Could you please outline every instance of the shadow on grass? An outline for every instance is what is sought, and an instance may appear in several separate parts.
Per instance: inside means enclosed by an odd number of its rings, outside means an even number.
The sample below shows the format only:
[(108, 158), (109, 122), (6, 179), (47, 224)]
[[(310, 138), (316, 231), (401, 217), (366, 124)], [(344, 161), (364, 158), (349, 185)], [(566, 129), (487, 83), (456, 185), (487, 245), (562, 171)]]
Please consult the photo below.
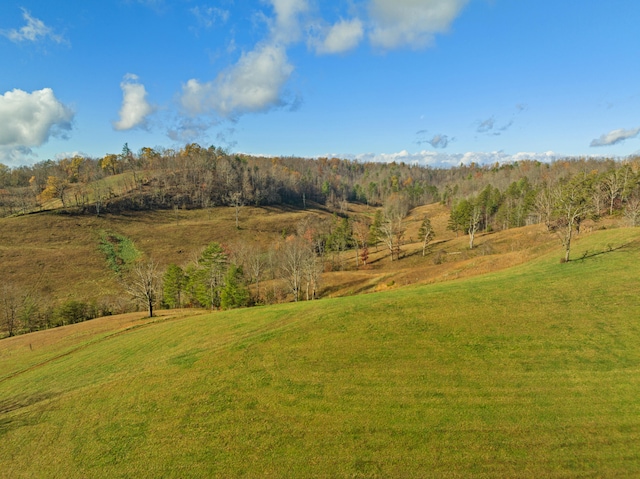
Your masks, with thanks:
[(47, 394), (42, 394), (15, 396), (6, 400), (0, 401), (0, 437), (12, 430), (20, 427), (33, 425), (39, 422), (37, 415), (31, 414), (22, 414), (21, 410), (33, 405), (52, 398), (54, 394), (51, 393)]
[(575, 259), (570, 259), (569, 262), (574, 262), (578, 261), (583, 262), (588, 259), (607, 254), (615, 252), (626, 248), (634, 244), (640, 243), (636, 240), (628, 243), (625, 243), (619, 246), (615, 247), (611, 244), (607, 244), (604, 250), (600, 251), (596, 251), (587, 249), (583, 252), (581, 256)]

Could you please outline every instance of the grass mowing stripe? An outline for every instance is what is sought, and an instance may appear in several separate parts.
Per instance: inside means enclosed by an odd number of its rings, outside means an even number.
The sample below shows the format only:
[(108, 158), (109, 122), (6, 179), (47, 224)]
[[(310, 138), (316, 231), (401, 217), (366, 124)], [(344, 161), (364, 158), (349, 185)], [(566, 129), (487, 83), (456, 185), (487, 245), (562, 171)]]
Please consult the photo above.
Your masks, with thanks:
[[(0, 403), (22, 395), (23, 406), (0, 414), (0, 477), (16, 470), (18, 476), (117, 477), (633, 477), (640, 475), (640, 339), (637, 264), (640, 254), (637, 244), (562, 266), (553, 255), (501, 273), (447, 284), (407, 288), (374, 295), (212, 314), (160, 323), (112, 338), (0, 384)], [(597, 233), (576, 248), (595, 249), (604, 241), (627, 242), (638, 234), (634, 230)], [(26, 397), (43, 398), (45, 394), (55, 394), (28, 405)]]

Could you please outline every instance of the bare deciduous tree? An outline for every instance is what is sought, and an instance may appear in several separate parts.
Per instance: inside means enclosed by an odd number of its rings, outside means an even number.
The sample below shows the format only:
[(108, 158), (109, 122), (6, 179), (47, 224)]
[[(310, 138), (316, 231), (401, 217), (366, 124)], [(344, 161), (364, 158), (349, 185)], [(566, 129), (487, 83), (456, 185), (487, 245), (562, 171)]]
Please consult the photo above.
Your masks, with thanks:
[(300, 291), (302, 285), (302, 281), (305, 271), (305, 266), (308, 260), (309, 255), (313, 254), (308, 241), (301, 237), (295, 235), (291, 235), (278, 245), (280, 267), (283, 277), (287, 283), (295, 301), (299, 301)]
[(423, 258), (426, 254), (427, 245), (432, 241), (435, 236), (435, 232), (433, 227), (429, 218), (425, 216), (418, 232), (419, 238), (422, 242), (422, 254)]
[(539, 216), (539, 220), (546, 225), (548, 231), (550, 231), (554, 207), (554, 198), (552, 190), (545, 185), (538, 193), (535, 200), (534, 207)]
[(402, 242), (406, 228), (403, 222), (408, 213), (409, 209), (408, 199), (403, 195), (394, 194), (387, 198), (384, 207), (382, 222), (379, 227), (379, 232), (382, 240), (390, 251), (390, 257), (392, 262), (395, 258), (399, 260), (401, 250)]
[(628, 219), (631, 226), (634, 227), (638, 226), (640, 223), (640, 197), (636, 195), (631, 195), (628, 199), (624, 209), (625, 217)]
[(602, 184), (606, 193), (607, 198), (609, 201), (609, 215), (612, 215), (615, 202), (622, 192), (625, 184), (625, 179), (622, 171), (614, 169), (606, 174), (602, 180)]
[(154, 306), (159, 296), (160, 290), (160, 275), (157, 268), (157, 264), (153, 261), (140, 261), (134, 265), (131, 274), (125, 284), (126, 291), (131, 295), (135, 302), (144, 307), (148, 310), (149, 317), (153, 317)]
[(23, 299), (21, 297), (17, 288), (9, 284), (4, 284), (0, 290), (0, 300), (2, 325), (10, 337), (15, 335), (19, 327), (19, 319), (18, 314)]
[(229, 194), (228, 200), (230, 205), (234, 207), (235, 215), (235, 223), (236, 229), (239, 229), (239, 215), (240, 211), (245, 204), (242, 192), (238, 191)]
[[(354, 243), (356, 247), (356, 268), (359, 264), (359, 260), (362, 259), (364, 265), (366, 266), (366, 262), (368, 258), (368, 244), (370, 233), (370, 222), (365, 218), (359, 217), (352, 224), (353, 236), (355, 240)], [(362, 253), (360, 252), (360, 248), (362, 248)]]
[(552, 192), (554, 200), (554, 216), (556, 219), (556, 230), (559, 235), (565, 250), (564, 262), (568, 262), (570, 258), (571, 243), (574, 229), (587, 217), (592, 210), (591, 193), (588, 182), (586, 177), (579, 175), (566, 182), (558, 183)]

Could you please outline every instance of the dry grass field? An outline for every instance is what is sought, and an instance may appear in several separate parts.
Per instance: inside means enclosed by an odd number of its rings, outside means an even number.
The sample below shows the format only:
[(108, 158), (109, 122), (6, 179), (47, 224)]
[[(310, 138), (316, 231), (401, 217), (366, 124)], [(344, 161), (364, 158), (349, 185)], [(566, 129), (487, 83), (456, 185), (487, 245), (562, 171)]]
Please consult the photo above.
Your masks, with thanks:
[[(293, 232), (298, 222), (310, 215), (330, 220), (332, 214), (323, 209), (259, 208), (246, 206), (240, 212), (239, 230), (235, 226), (234, 208), (219, 207), (206, 210), (173, 210), (102, 215), (74, 215), (51, 211), (23, 216), (0, 219), (0, 276), (18, 287), (32, 290), (51, 303), (73, 300), (89, 301), (110, 298), (114, 301), (123, 299), (122, 291), (99, 248), (100, 232), (108, 231), (127, 236), (145, 256), (158, 262), (161, 269), (172, 263), (186, 266), (209, 242), (216, 241), (233, 248), (243, 243), (254, 249), (268, 249), (285, 233)], [(323, 276), (320, 291), (321, 297), (332, 297), (384, 290), (404, 285), (430, 283), (477, 275), (524, 263), (558, 246), (560, 241), (540, 225), (478, 235), (474, 250), (468, 250), (468, 237), (446, 230), (449, 210), (438, 203), (413, 209), (406, 220), (407, 228), (402, 260), (392, 262), (382, 244), (371, 248), (368, 266), (356, 265), (355, 251), (343, 253), (343, 268), (329, 267)], [(424, 215), (429, 215), (437, 233), (424, 258), (418, 240), (418, 228)], [(361, 205), (350, 205), (348, 215), (373, 217), (374, 209)]]

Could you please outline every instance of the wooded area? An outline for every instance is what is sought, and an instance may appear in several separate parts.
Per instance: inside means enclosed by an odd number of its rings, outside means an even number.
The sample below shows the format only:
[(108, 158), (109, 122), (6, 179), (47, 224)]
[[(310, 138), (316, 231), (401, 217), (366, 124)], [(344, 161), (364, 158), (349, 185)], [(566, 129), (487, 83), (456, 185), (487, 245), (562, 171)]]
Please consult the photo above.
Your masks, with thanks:
[(102, 158), (73, 157), (10, 168), (0, 163), (0, 216), (38, 211), (53, 200), (63, 207), (80, 208), (93, 213), (139, 209), (204, 208), (215, 206), (270, 205), (285, 204), (305, 206), (307, 200), (338, 208), (345, 201), (381, 206), (393, 194), (402, 193), (411, 207), (441, 201), (451, 204), (457, 200), (483, 194), (494, 209), (503, 206), (503, 210), (496, 218), (498, 228), (516, 226), (530, 221), (526, 208), (539, 191), (579, 174), (588, 175), (597, 187), (597, 209), (608, 208), (610, 213), (629, 199), (637, 181), (639, 157), (631, 157), (622, 161), (600, 158), (570, 158), (548, 163), (526, 160), (508, 164), (478, 165), (473, 163), (446, 169), (400, 163), (364, 163), (336, 158), (259, 157), (230, 153), (213, 146), (206, 148), (191, 143), (179, 151), (143, 148), (135, 155), (126, 144), (120, 154), (109, 154)]

